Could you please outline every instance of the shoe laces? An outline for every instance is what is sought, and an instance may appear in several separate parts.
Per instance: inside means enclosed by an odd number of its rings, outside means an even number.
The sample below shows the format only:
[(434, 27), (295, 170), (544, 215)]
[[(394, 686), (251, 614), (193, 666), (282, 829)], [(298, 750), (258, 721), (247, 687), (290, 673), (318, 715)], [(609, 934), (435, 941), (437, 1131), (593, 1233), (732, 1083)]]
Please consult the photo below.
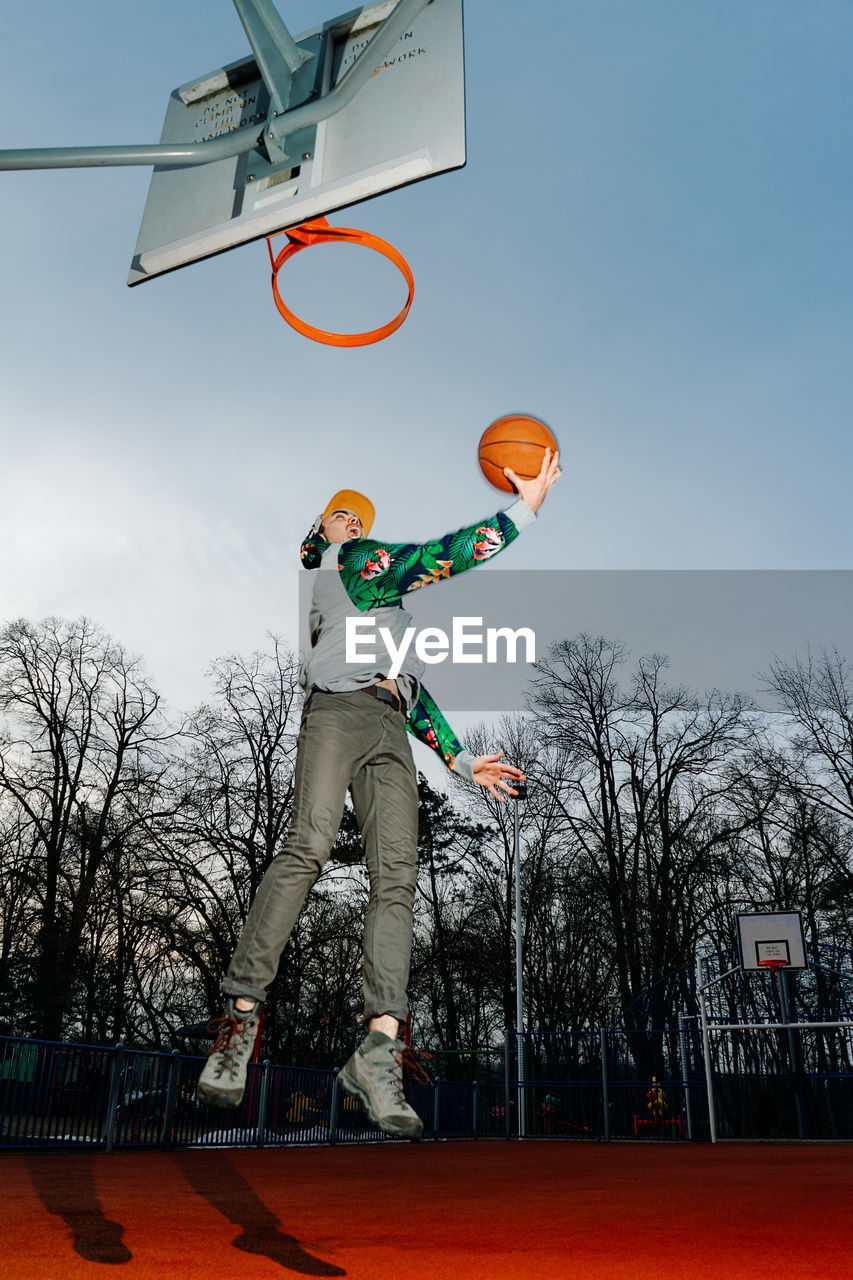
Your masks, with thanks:
[(427, 1084), (431, 1083), (431, 1078), (425, 1066), (426, 1061), (434, 1057), (431, 1053), (406, 1046), (401, 1048), (392, 1048), (392, 1055), (398, 1067), (400, 1086), (402, 1090), (403, 1073), (406, 1068), (410, 1077), (420, 1083)]
[(233, 1074), (237, 1070), (239, 1056), (245, 1047), (250, 1025), (254, 1019), (242, 1019), (226, 1015), (207, 1023), (207, 1030), (215, 1037), (208, 1056), (220, 1055), (223, 1067)]

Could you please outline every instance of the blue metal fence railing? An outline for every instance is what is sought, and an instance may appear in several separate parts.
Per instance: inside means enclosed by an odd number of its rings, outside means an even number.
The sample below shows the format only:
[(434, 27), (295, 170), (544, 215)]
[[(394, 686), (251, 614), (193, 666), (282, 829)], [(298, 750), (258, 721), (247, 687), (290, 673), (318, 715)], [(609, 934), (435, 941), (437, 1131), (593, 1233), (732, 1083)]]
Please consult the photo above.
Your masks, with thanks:
[(87, 1046), (23, 1040), (0, 1039), (0, 1141), (3, 1146), (88, 1145), (105, 1146), (110, 1074), (116, 1051)]
[[(679, 1026), (658, 1031), (628, 1031), (614, 1028), (560, 1033), (509, 1034), (511, 1133), (518, 1133), (518, 1106), (524, 1106), (524, 1134), (536, 1138), (687, 1140), (707, 1137), (702, 1053), (693, 1025), (679, 1021)], [(524, 1056), (524, 1073), (519, 1070), (521, 1052)]]
[[(195, 1096), (202, 1057), (117, 1046), (113, 1048), (0, 1037), (0, 1150), (85, 1149), (109, 1152), (119, 1149), (347, 1144), (386, 1140), (361, 1107), (338, 1087), (334, 1071), (259, 1063), (250, 1065), (244, 1101), (232, 1111), (206, 1107)], [(694, 1017), (681, 1016), (677, 1028), (635, 1031), (614, 1028), (577, 1032), (508, 1034), (500, 1072), (495, 1061), (470, 1080), (437, 1077), (428, 1083), (409, 1080), (406, 1094), (423, 1121), (425, 1140), (524, 1137), (540, 1139), (707, 1141), (711, 1136), (702, 1037)], [(711, 1067), (720, 1137), (853, 1139), (853, 1037), (845, 1030), (800, 1031), (801, 1061), (793, 1073), (778, 1031), (766, 1026), (716, 1036)], [(441, 1064), (457, 1075), (462, 1069), (449, 1054)]]

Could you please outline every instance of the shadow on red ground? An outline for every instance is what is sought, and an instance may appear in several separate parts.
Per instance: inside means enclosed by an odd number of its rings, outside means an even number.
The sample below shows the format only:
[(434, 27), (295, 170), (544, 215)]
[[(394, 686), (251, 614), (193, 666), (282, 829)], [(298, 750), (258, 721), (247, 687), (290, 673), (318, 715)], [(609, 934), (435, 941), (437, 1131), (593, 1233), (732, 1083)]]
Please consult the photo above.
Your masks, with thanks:
[(636, 1144), (459, 1142), (335, 1148), (87, 1154), (39, 1153), (0, 1155), (0, 1226), (6, 1280), (94, 1280), (109, 1268), (114, 1276), (198, 1280), (347, 1276), (354, 1280), (528, 1280), (755, 1280), (756, 1276), (796, 1277), (800, 1280), (853, 1280), (853, 1150), (846, 1146), (681, 1146)]

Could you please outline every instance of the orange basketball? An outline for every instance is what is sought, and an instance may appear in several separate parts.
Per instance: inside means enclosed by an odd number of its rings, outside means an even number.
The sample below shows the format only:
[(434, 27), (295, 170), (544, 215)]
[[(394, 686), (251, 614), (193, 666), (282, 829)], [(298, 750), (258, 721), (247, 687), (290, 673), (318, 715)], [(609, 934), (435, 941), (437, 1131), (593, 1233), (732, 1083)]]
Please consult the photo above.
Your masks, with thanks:
[(548, 427), (538, 419), (526, 415), (512, 414), (501, 418), (491, 424), (482, 435), (478, 449), (479, 464), (487, 480), (495, 487), (506, 492), (515, 492), (514, 486), (503, 474), (503, 468), (508, 466), (522, 479), (531, 479), (538, 476), (545, 450), (549, 448), (554, 452), (558, 447), (556, 438)]

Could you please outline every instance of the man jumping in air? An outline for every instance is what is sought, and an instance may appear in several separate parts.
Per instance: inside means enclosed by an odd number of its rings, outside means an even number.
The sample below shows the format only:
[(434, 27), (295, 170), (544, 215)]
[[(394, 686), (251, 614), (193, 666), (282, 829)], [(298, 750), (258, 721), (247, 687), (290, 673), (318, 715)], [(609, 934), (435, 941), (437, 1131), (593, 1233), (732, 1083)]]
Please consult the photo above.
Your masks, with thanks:
[(323, 868), (338, 833), (348, 789), (361, 834), (371, 888), (364, 932), (363, 981), (368, 1035), (339, 1073), (341, 1087), (362, 1101), (372, 1121), (389, 1134), (420, 1138), (423, 1124), (404, 1098), (399, 1023), (406, 1018), (414, 897), (417, 875), (418, 790), (407, 730), (435, 750), (453, 772), (503, 798), (498, 792), (515, 793), (505, 780), (522, 780), (522, 771), (501, 761), (502, 751), (475, 757), (463, 748), (419, 679), (425, 666), (409, 648), (396, 679), (388, 679), (389, 657), (346, 662), (346, 620), (370, 612), (377, 625), (389, 628), (396, 651), (411, 620), (401, 601), (411, 591), (472, 568), (501, 551), (530, 523), (559, 475), (558, 455), (547, 450), (538, 477), (526, 481), (505, 470), (520, 496), (507, 510), (426, 544), (397, 544), (369, 538), (375, 510), (366, 497), (348, 489), (335, 494), (301, 546), (302, 565), (317, 570), (310, 615), (311, 646), (299, 675), (306, 694), (298, 740), (291, 822), (284, 849), (272, 861), (260, 885), (222, 985), (227, 1002), (220, 1029), (197, 1087), (201, 1101), (236, 1108), (242, 1099), (262, 1005), (303, 902)]

